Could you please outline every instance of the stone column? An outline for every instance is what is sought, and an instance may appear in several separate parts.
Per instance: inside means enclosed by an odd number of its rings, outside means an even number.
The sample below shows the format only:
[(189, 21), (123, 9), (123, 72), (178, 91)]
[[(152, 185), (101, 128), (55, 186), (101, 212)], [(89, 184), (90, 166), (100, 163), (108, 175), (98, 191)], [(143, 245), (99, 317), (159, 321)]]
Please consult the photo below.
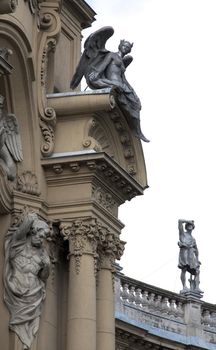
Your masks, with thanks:
[(67, 350), (76, 350), (80, 349), (85, 350), (96, 350), (96, 279), (95, 275), (96, 269), (95, 263), (96, 257), (96, 234), (97, 232), (95, 219), (80, 219), (80, 220), (76, 220), (71, 223), (62, 223), (60, 227), (63, 238), (69, 240), (69, 280), (68, 303), (67, 332)]
[(118, 236), (110, 233), (109, 230), (103, 229), (100, 236), (99, 255), (99, 268), (97, 278), (97, 346), (96, 350), (115, 350), (115, 314), (114, 291), (114, 278), (113, 274), (115, 271), (114, 266), (115, 258), (119, 259), (123, 252), (124, 248), (124, 242), (120, 241)]

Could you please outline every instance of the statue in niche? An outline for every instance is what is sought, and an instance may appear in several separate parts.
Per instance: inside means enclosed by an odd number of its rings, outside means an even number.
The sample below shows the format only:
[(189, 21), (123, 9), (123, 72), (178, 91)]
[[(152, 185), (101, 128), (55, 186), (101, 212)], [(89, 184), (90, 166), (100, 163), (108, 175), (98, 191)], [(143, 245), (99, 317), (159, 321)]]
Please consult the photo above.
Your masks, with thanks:
[(140, 116), (141, 104), (139, 99), (134, 90), (128, 82), (125, 76), (126, 69), (133, 59), (131, 55), (128, 55), (131, 51), (133, 44), (125, 40), (121, 40), (118, 48), (118, 52), (111, 52), (105, 49), (105, 42), (112, 36), (114, 32), (113, 28), (108, 26), (109, 27), (104, 27), (91, 34), (86, 40), (84, 44), (84, 50), (77, 68), (71, 82), (71, 88), (74, 89), (78, 86), (83, 76), (84, 76), (88, 85), (91, 89), (95, 89), (112, 88), (116, 91), (117, 99), (127, 117), (129, 125), (132, 129), (137, 137), (146, 142), (150, 142), (142, 133), (140, 125)]
[[(192, 231), (194, 230), (195, 226), (193, 220), (181, 220), (181, 218), (178, 222), (179, 234), (179, 240), (178, 244), (180, 248), (179, 257), (179, 262), (178, 266), (181, 270), (181, 280), (183, 287), (182, 293), (186, 293), (192, 291), (197, 294), (201, 295), (203, 292), (199, 289), (200, 279), (200, 266), (201, 264), (199, 260), (199, 254), (197, 246), (196, 241), (192, 235)], [(190, 277), (189, 281), (190, 285), (190, 289), (186, 285), (186, 272), (190, 273)]]
[(0, 164), (6, 172), (8, 180), (13, 181), (16, 177), (16, 162), (20, 162), (23, 160), (23, 156), (18, 124), (16, 116), (13, 114), (4, 114), (3, 111), (4, 97), (0, 94)]
[(43, 242), (50, 230), (46, 222), (40, 219), (36, 213), (29, 212), (24, 211), (19, 221), (10, 227), (6, 235), (5, 244), (5, 267), (4, 280), (5, 290), (4, 299), (10, 313), (10, 317), (9, 328), (17, 334), (23, 345), (23, 349), (29, 349), (38, 330), (42, 306), (42, 302), (45, 298), (45, 283), (49, 275), (50, 261), (48, 254), (44, 246)]

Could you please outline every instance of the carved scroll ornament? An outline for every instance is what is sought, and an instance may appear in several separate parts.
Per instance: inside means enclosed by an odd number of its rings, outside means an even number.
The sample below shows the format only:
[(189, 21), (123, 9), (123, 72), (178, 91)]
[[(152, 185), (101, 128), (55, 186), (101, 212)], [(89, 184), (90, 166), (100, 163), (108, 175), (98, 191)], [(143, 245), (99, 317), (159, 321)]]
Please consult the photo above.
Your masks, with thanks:
[(50, 7), (49, 3), (44, 2), (40, 4), (39, 15), (39, 28), (42, 35), (40, 44), (38, 60), (39, 64), (38, 71), (40, 75), (38, 77), (38, 104), (40, 119), (40, 125), (42, 136), (41, 152), (44, 157), (49, 156), (53, 153), (56, 119), (56, 115), (55, 111), (52, 107), (48, 107), (47, 104), (46, 94), (47, 94), (52, 84), (53, 77), (54, 71), (53, 73), (52, 67), (54, 67), (54, 54), (57, 42), (61, 27), (61, 23), (59, 15), (61, 3), (57, 2), (53, 3), (53, 7)]
[(17, 0), (1, 0), (0, 3), (0, 14), (6, 14), (11, 13), (15, 11), (17, 6)]
[(34, 14), (39, 8), (39, 0), (24, 0), (28, 2), (31, 13)]
[(41, 312), (42, 302), (45, 298), (45, 283), (49, 275), (50, 260), (47, 252), (43, 245), (43, 241), (49, 231), (47, 223), (39, 218), (36, 213), (24, 211), (20, 217), (16, 218), (15, 223), (11, 225), (6, 235), (5, 242), (5, 261), (4, 282), (5, 290), (4, 299), (10, 313), (9, 328), (17, 334), (23, 345), (23, 349), (30, 349), (33, 340), (38, 330)]

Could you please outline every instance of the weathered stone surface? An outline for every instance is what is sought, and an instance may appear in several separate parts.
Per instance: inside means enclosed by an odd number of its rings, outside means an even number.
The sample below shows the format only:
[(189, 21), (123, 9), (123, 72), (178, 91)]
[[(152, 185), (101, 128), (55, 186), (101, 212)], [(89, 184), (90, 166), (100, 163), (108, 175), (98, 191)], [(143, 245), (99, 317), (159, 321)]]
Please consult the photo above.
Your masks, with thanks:
[(10, 329), (16, 333), (23, 344), (23, 349), (29, 349), (36, 334), (39, 328), (39, 323), (41, 312), (42, 303), (45, 298), (45, 283), (49, 275), (50, 259), (43, 245), (43, 241), (48, 233), (49, 228), (46, 222), (42, 220), (34, 213), (24, 211), (21, 216), (16, 218), (16, 222), (12, 224), (7, 233), (5, 239), (5, 264), (4, 281), (5, 291), (4, 300), (10, 312), (10, 320), (9, 325)]

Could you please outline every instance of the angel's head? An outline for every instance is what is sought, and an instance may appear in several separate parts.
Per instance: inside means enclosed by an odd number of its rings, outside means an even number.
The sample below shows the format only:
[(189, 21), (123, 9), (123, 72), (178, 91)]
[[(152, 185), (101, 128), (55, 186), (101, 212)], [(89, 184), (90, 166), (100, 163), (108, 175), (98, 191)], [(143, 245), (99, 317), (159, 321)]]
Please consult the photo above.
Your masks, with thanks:
[(130, 43), (130, 42), (123, 39), (124, 40), (121, 40), (119, 45), (118, 48), (120, 52), (122, 52), (123, 55), (125, 55), (131, 52), (132, 46), (133, 48), (133, 43)]

